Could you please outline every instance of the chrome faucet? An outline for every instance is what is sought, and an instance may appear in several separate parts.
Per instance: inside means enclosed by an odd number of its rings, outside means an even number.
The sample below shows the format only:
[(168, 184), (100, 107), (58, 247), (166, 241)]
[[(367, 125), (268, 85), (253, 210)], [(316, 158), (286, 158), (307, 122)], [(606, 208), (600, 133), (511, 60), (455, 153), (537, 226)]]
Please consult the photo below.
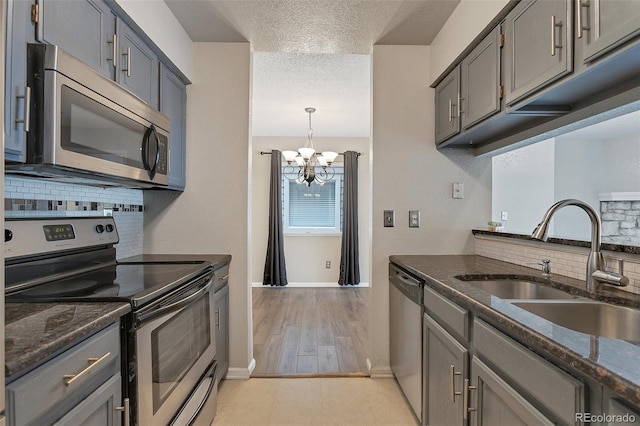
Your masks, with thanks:
[(552, 217), (556, 211), (566, 206), (575, 206), (579, 207), (586, 212), (591, 221), (591, 250), (587, 261), (586, 274), (586, 284), (587, 290), (592, 291), (596, 290), (597, 283), (604, 283), (619, 286), (625, 286), (629, 284), (629, 279), (620, 273), (608, 272), (604, 271), (605, 263), (601, 250), (601, 223), (600, 218), (594, 209), (585, 202), (575, 199), (565, 199), (557, 202), (550, 207), (544, 215), (542, 220), (534, 230), (531, 236), (535, 240), (546, 241), (548, 237), (548, 226)]

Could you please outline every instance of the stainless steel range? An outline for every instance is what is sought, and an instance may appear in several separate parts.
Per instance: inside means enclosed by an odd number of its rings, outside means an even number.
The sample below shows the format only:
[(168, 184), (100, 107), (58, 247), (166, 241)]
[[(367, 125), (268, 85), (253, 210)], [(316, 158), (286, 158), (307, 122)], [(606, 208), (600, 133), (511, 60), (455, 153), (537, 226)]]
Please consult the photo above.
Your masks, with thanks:
[(212, 287), (212, 264), (205, 262), (117, 263), (114, 245), (120, 240), (112, 217), (92, 217), (88, 218), (66, 218), (5, 220), (5, 293), (7, 302), (83, 302), (128, 301), (133, 311), (123, 318), (122, 331), (124, 396), (130, 400), (129, 421), (134, 425), (163, 425), (210, 424), (215, 416), (216, 398), (215, 328), (213, 322), (214, 293)]

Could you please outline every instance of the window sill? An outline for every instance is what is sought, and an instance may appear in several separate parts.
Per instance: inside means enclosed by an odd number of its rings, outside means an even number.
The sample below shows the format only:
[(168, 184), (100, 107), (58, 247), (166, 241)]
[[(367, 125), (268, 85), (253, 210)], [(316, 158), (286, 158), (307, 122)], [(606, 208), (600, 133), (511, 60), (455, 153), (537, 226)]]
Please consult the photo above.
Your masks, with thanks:
[(324, 233), (320, 232), (284, 232), (284, 236), (287, 237), (341, 237), (343, 233), (328, 232)]

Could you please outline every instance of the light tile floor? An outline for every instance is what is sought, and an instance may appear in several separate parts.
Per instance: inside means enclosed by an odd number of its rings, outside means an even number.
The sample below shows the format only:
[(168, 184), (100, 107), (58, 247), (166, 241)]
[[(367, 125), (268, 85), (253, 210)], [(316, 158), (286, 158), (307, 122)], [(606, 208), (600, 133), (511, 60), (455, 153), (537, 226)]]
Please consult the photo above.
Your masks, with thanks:
[(241, 425), (375, 425), (398, 426), (417, 426), (418, 422), (405, 399), (395, 379), (347, 378), (252, 378), (248, 380), (224, 380), (219, 390), (217, 414), (212, 426)]

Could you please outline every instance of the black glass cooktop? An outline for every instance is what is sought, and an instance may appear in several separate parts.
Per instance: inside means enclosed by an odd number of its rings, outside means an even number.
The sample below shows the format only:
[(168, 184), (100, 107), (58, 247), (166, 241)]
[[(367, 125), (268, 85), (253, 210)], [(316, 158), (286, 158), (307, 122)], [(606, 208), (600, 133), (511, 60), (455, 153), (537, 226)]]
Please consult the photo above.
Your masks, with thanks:
[(169, 292), (177, 287), (206, 272), (212, 267), (206, 262), (190, 263), (144, 263), (118, 264), (68, 278), (50, 282), (6, 295), (6, 302), (49, 302), (72, 301), (131, 301), (133, 308), (143, 305), (149, 301)]

